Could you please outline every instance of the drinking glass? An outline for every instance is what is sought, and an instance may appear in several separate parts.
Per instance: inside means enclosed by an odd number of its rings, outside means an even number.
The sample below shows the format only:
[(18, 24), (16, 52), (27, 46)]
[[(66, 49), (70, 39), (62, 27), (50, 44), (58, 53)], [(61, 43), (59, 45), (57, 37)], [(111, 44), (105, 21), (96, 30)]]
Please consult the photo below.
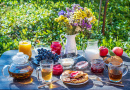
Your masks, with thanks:
[(76, 61), (75, 57), (76, 57), (77, 54), (76, 51), (78, 49), (74, 48), (72, 49), (67, 50), (66, 48), (66, 53), (63, 53), (65, 54), (61, 57), (63, 58), (60, 58), (59, 62), (63, 67), (63, 69), (68, 69), (72, 68), (72, 67)]
[(31, 46), (31, 41), (26, 40), (24, 41), (20, 41), (19, 44), (19, 52), (22, 52), (30, 57), (28, 58), (30, 59), (32, 55)]
[(122, 78), (122, 76), (125, 76), (127, 74), (128, 70), (128, 66), (124, 64), (119, 62), (113, 61), (114, 62), (110, 62), (108, 65), (108, 68), (109, 80), (113, 82), (120, 82)]
[(77, 48), (75, 46), (74, 48), (66, 50), (66, 53), (65, 54), (67, 58), (75, 58), (77, 55), (77, 50), (76, 52)]
[(43, 60), (41, 61), (40, 62), (40, 66), (36, 68), (37, 79), (40, 81), (40, 76), (39, 78), (40, 74), (39, 76), (39, 71), (41, 71), (42, 82), (44, 80), (46, 82), (51, 82), (53, 69), (53, 60)]

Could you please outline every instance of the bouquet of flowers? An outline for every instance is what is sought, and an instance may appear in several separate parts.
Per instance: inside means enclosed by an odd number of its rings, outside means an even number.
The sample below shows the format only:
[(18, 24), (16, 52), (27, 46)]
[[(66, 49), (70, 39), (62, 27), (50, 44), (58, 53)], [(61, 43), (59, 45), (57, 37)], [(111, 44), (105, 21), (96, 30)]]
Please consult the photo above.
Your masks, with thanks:
[(78, 32), (87, 30), (90, 31), (92, 27), (92, 22), (93, 24), (96, 20), (96, 19), (92, 12), (86, 7), (83, 8), (82, 6), (81, 8), (79, 4), (74, 4), (73, 3), (72, 8), (73, 9), (67, 8), (66, 9), (67, 12), (66, 12), (62, 10), (58, 13), (59, 17), (54, 19), (56, 20), (55, 21), (65, 26), (66, 27), (65, 31), (67, 35), (72, 35), (78, 33)]

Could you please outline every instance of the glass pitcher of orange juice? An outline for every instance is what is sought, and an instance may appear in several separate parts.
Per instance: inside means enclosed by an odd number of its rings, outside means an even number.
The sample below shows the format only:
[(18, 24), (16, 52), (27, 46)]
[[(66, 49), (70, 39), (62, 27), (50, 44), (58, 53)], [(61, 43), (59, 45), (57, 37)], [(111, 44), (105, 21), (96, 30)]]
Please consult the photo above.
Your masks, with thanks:
[(19, 44), (19, 52), (22, 52), (30, 57), (28, 58), (30, 59), (32, 55), (31, 46), (31, 41), (26, 40), (24, 41), (20, 41)]

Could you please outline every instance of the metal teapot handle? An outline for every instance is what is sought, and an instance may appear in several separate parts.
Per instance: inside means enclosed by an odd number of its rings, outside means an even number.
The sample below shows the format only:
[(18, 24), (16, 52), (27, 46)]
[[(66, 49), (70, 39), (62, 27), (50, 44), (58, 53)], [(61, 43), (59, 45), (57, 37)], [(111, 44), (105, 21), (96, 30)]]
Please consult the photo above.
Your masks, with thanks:
[(63, 41), (62, 36), (66, 37), (66, 35), (62, 34), (60, 35), (60, 39), (61, 39), (64, 46), (65, 48), (64, 39)]
[(3, 76), (5, 76), (7, 78), (11, 77), (10, 76), (6, 76), (5, 73), (4, 72), (7, 67), (9, 70), (10, 65), (5, 65), (2, 70)]

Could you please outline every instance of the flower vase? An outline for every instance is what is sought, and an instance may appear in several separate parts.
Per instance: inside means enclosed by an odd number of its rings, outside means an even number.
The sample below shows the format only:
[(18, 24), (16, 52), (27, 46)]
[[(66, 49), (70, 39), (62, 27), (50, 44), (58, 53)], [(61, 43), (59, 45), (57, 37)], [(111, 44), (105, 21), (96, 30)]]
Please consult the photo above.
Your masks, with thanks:
[[(72, 35), (68, 35), (64, 34), (66, 35), (62, 34), (61, 33), (60, 37), (62, 41), (65, 48), (65, 54), (70, 53), (75, 53), (77, 56), (77, 51), (75, 38), (77, 34)], [(61, 36), (67, 37), (66, 38), (66, 45), (64, 42)]]

